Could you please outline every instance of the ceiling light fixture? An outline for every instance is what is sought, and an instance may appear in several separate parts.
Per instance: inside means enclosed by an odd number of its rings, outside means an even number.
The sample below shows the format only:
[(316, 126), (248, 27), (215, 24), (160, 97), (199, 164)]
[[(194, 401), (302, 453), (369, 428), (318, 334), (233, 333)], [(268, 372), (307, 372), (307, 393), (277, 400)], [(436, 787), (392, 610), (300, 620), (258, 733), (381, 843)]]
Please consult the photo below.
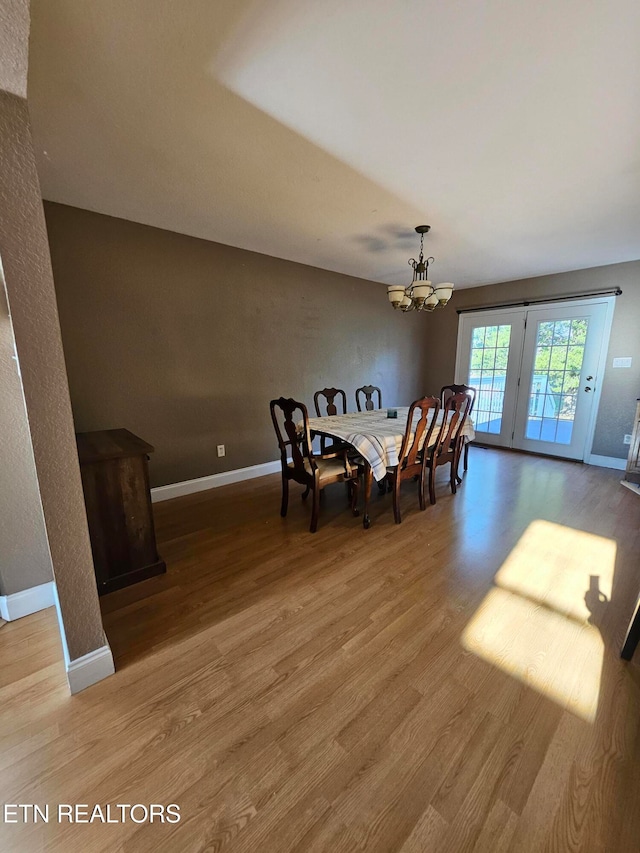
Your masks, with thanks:
[(431, 228), (427, 225), (420, 225), (415, 228), (416, 232), (420, 234), (420, 252), (418, 261), (412, 258), (408, 262), (413, 269), (413, 281), (407, 288), (401, 285), (392, 285), (387, 287), (388, 297), (394, 309), (399, 309), (405, 312), (413, 310), (423, 311), (432, 311), (439, 305), (446, 305), (450, 299), (454, 288), (453, 283), (444, 283), (434, 286), (428, 279), (428, 272), (429, 264), (435, 262), (433, 257), (424, 258), (423, 246), (424, 236)]

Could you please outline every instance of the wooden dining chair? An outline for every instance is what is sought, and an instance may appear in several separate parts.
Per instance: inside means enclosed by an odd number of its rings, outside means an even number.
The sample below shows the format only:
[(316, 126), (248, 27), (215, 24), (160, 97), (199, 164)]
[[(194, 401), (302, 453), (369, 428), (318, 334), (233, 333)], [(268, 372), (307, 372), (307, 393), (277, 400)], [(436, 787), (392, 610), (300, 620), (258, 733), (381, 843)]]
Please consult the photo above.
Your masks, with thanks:
[[(314, 404), (316, 413), (318, 417), (329, 416), (334, 416), (340, 414), (346, 414), (347, 406), (347, 400), (345, 390), (334, 388), (325, 388), (314, 393)], [(324, 415), (321, 409), (320, 397), (324, 397), (324, 406), (325, 410)], [(342, 410), (340, 413), (336, 404), (336, 397), (341, 402)]]
[[(345, 390), (334, 388), (325, 388), (314, 393), (314, 405), (317, 417), (330, 416), (336, 416), (339, 414), (346, 414), (347, 406), (347, 400)], [(321, 436), (320, 445), (321, 453), (334, 452), (345, 447), (345, 444), (336, 439), (332, 445), (327, 448), (327, 439)], [(325, 414), (321, 410), (321, 398), (324, 398), (324, 404)], [(338, 411), (338, 405), (336, 405), (336, 397), (341, 405), (342, 411)]]
[[(463, 384), (452, 384), (441, 387), (440, 397), (442, 406), (444, 406), (449, 398), (455, 394), (462, 393), (466, 394), (470, 400), (469, 406), (467, 412), (467, 416), (470, 416), (474, 406), (477, 393), (477, 388)], [(460, 434), (459, 440), (464, 446), (463, 468), (466, 473), (468, 467), (469, 443)], [(461, 482), (458, 476), (456, 481)]]
[(374, 393), (377, 394), (378, 402), (377, 408), (382, 409), (382, 399), (381, 390), (379, 387), (371, 385), (366, 385), (356, 389), (355, 396), (358, 413), (362, 411), (360, 398), (362, 395), (365, 399), (364, 401), (365, 411), (373, 411), (375, 407), (373, 400)]
[[(409, 409), (404, 437), (398, 457), (398, 466), (388, 469), (386, 477), (393, 493), (393, 508), (395, 524), (401, 524), (400, 499), (400, 488), (403, 481), (409, 479), (417, 481), (420, 510), (426, 510), (425, 493), (425, 461), (428, 456), (431, 437), (436, 424), (437, 414), (440, 408), (440, 401), (435, 397), (425, 397), (413, 402)], [(417, 410), (420, 414), (415, 424), (413, 419)]]
[(290, 479), (306, 487), (301, 498), (306, 499), (310, 491), (313, 493), (310, 532), (316, 532), (318, 522), (320, 493), (325, 487), (334, 483), (347, 483), (351, 509), (354, 516), (360, 515), (357, 506), (359, 483), (359, 469), (352, 465), (347, 456), (346, 449), (320, 455), (313, 452), (310, 433), (308, 412), (304, 403), (281, 397), (270, 402), (270, 411), (280, 450), (282, 474), (282, 492), (281, 517), (287, 516), (289, 483)]
[(441, 410), (443, 414), (437, 437), (425, 459), (425, 464), (429, 471), (429, 493), (431, 505), (436, 503), (435, 486), (435, 477), (437, 468), (447, 464), (451, 465), (450, 478), (451, 493), (456, 494), (457, 488), (457, 471), (461, 449), (461, 445), (458, 439), (469, 411), (470, 405), (470, 396), (463, 392), (450, 395)]

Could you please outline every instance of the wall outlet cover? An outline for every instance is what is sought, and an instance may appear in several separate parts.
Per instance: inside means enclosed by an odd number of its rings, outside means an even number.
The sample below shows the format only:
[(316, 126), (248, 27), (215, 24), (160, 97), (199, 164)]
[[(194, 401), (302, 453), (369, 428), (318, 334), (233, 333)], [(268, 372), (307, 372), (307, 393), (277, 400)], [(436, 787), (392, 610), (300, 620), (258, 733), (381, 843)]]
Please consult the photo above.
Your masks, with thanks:
[(217, 456), (220, 457), (224, 457), (225, 455), (225, 445), (221, 444), (222, 445), (217, 445)]
[(630, 445), (632, 440), (632, 435), (630, 434), (625, 434), (623, 443), (626, 445)]

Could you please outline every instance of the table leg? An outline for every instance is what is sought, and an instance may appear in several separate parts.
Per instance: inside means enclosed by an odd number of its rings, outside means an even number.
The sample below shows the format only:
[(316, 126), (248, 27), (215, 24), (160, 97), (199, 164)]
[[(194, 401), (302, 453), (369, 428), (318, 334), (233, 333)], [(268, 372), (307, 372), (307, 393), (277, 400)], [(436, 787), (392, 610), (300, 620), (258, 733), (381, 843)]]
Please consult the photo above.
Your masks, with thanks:
[(363, 525), (364, 529), (368, 529), (371, 523), (368, 511), (370, 497), (373, 478), (371, 465), (367, 462), (365, 465), (364, 478), (364, 512)]

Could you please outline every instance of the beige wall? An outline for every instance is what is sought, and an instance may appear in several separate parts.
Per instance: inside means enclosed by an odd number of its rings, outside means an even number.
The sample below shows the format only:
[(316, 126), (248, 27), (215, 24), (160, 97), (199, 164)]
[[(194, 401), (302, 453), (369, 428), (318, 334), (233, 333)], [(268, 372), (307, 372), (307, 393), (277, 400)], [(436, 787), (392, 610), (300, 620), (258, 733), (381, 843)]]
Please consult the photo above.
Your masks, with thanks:
[(0, 469), (2, 473), (2, 487), (0, 491), (0, 595), (9, 595), (51, 581), (53, 577), (49, 551), (22, 387), (17, 365), (12, 327), (8, 313), (1, 266), (0, 267), (0, 397), (2, 401), (0, 408)]
[(27, 88), (28, 54), (29, 43), (28, 38), (30, 21), (29, 17), (30, 5), (29, 0), (3, 0), (0, 4), (0, 90), (21, 96), (26, 98)]
[[(98, 600), (76, 452), (72, 419), (43, 211), (31, 137), (27, 101), (18, 96), (0, 90), (0, 247), (6, 292), (19, 363), (42, 505), (69, 655), (73, 660), (105, 644)], [(26, 30), (21, 38), (29, 38)]]
[[(9, 315), (0, 253), (0, 395), (2, 402), (0, 409), (0, 469), (2, 473), (2, 488), (0, 492), (0, 595), (10, 595), (52, 580), (52, 570), (26, 410), (15, 350), (13, 331)], [(28, 0), (6, 0), (0, 6), (0, 90), (24, 95), (26, 91), (29, 9)]]
[[(617, 298), (592, 453), (604, 456), (626, 458), (628, 449), (623, 443), (624, 433), (631, 433), (637, 398), (640, 394), (640, 261), (625, 263), (456, 291), (447, 311), (438, 311), (428, 317), (428, 334), (432, 345), (426, 369), (426, 386), (434, 388), (453, 380), (455, 363), (458, 317), (455, 309), (503, 304), (520, 299), (534, 299), (620, 287), (624, 294)], [(612, 369), (612, 359), (619, 356), (633, 356), (632, 369)]]
[[(407, 404), (424, 392), (422, 369), (429, 348), (424, 317), (399, 315), (388, 305), (385, 286), (306, 266), (48, 202), (45, 207), (76, 427), (80, 431), (126, 426), (157, 447), (151, 462), (152, 485), (161, 485), (277, 459), (277, 448), (268, 410), (269, 399), (282, 395), (297, 397), (311, 406), (315, 389), (333, 385), (346, 389), (352, 410), (354, 389), (366, 382), (382, 386), (384, 405)], [(227, 457), (216, 458), (217, 444), (226, 444)]]

